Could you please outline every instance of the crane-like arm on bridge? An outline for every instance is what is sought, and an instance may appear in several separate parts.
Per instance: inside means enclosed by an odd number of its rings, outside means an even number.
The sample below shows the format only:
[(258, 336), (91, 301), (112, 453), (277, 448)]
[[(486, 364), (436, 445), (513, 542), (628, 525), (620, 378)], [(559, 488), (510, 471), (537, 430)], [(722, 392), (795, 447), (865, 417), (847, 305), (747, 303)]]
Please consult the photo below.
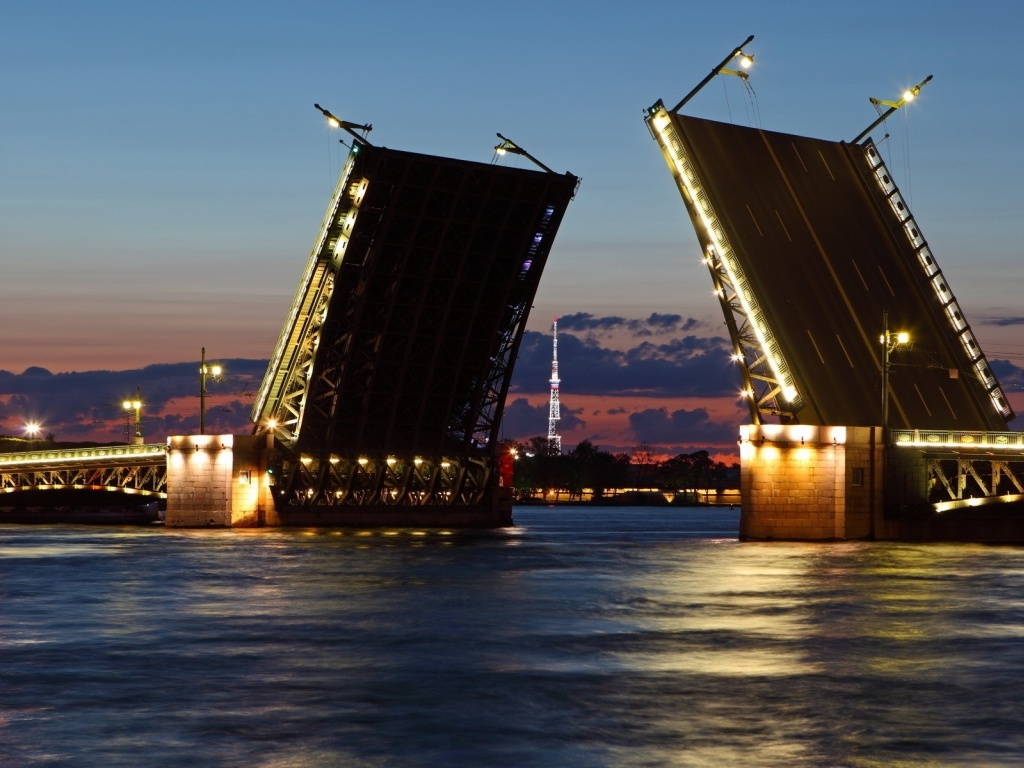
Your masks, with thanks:
[(903, 97), (897, 102), (893, 102), (870, 98), (872, 104), (884, 106), (889, 106), (888, 110), (880, 115), (874, 122), (858, 135), (851, 143), (856, 144), (866, 137), (871, 131), (890, 116), (894, 112), (910, 101), (918, 95), (923, 87), (934, 77), (930, 75), (916, 86), (904, 92)]
[(728, 63), (734, 58), (743, 54), (742, 49), (754, 39), (754, 35), (750, 35), (745, 41), (738, 46), (725, 58), (694, 88), (674, 107), (669, 112), (676, 113), (713, 78), (718, 74), (722, 72)]
[(511, 140), (505, 137), (499, 131), (496, 135), (503, 141), (495, 147), (495, 153), (502, 154), (506, 152), (524, 156), (546, 172), (550, 173), (554, 173), (554, 171)]
[(369, 144), (368, 140), (363, 135), (356, 133), (356, 129), (366, 133), (372, 130), (372, 124), (366, 124), (364, 125), (342, 120), (333, 115), (332, 113), (315, 103), (314, 107), (322, 113), (332, 124), (345, 130), (349, 133), (361, 144)]

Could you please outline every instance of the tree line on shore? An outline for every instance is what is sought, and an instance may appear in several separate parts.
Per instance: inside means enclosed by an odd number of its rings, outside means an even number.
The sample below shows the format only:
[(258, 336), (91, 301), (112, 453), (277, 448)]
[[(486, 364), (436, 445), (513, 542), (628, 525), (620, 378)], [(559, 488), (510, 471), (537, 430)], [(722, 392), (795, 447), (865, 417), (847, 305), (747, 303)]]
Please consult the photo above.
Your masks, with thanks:
[(547, 437), (535, 437), (524, 443), (504, 441), (502, 450), (513, 455), (513, 487), (516, 500), (527, 500), (554, 494), (568, 500), (581, 500), (588, 497), (596, 502), (627, 490), (651, 490), (696, 495), (696, 491), (739, 487), (739, 465), (715, 461), (705, 449), (660, 460), (656, 459), (650, 446), (643, 444), (629, 452), (613, 453), (601, 450), (589, 440), (584, 440), (569, 452), (563, 453), (550, 449)]

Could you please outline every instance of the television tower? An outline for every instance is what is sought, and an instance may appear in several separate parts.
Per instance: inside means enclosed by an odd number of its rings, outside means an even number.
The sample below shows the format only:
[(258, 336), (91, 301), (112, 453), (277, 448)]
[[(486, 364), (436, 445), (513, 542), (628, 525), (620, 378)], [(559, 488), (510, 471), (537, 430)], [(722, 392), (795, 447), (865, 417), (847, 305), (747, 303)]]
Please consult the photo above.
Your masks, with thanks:
[(557, 429), (558, 422), (560, 418), (559, 387), (557, 352), (557, 316), (553, 322), (553, 349), (552, 370), (550, 382), (550, 393), (548, 439), (548, 451), (550, 455), (561, 455), (561, 439)]

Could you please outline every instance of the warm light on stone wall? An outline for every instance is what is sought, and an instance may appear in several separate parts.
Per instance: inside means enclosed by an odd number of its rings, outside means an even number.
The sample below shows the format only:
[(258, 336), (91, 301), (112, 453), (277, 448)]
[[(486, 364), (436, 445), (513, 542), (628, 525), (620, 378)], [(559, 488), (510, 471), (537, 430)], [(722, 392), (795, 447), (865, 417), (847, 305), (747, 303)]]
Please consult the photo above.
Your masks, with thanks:
[(167, 442), (168, 462), (166, 526), (174, 527), (244, 527), (276, 523), (266, 473), (266, 436), (238, 436), (228, 435), (193, 435), (169, 437)]
[(871, 536), (873, 504), (880, 504), (881, 449), (874, 428), (770, 424), (772, 425), (741, 425), (739, 439), (741, 458), (741, 537), (755, 539), (820, 540), (864, 538)]

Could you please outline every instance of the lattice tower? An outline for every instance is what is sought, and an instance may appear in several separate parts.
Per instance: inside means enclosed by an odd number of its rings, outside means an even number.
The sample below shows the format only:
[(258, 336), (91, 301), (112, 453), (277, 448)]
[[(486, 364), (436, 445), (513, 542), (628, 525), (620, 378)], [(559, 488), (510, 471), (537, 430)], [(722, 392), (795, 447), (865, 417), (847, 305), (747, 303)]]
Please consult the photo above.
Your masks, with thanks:
[(552, 369), (550, 383), (548, 440), (549, 453), (553, 455), (561, 455), (561, 438), (558, 432), (558, 422), (560, 418), (559, 383), (557, 352), (557, 316), (553, 322), (553, 350)]

